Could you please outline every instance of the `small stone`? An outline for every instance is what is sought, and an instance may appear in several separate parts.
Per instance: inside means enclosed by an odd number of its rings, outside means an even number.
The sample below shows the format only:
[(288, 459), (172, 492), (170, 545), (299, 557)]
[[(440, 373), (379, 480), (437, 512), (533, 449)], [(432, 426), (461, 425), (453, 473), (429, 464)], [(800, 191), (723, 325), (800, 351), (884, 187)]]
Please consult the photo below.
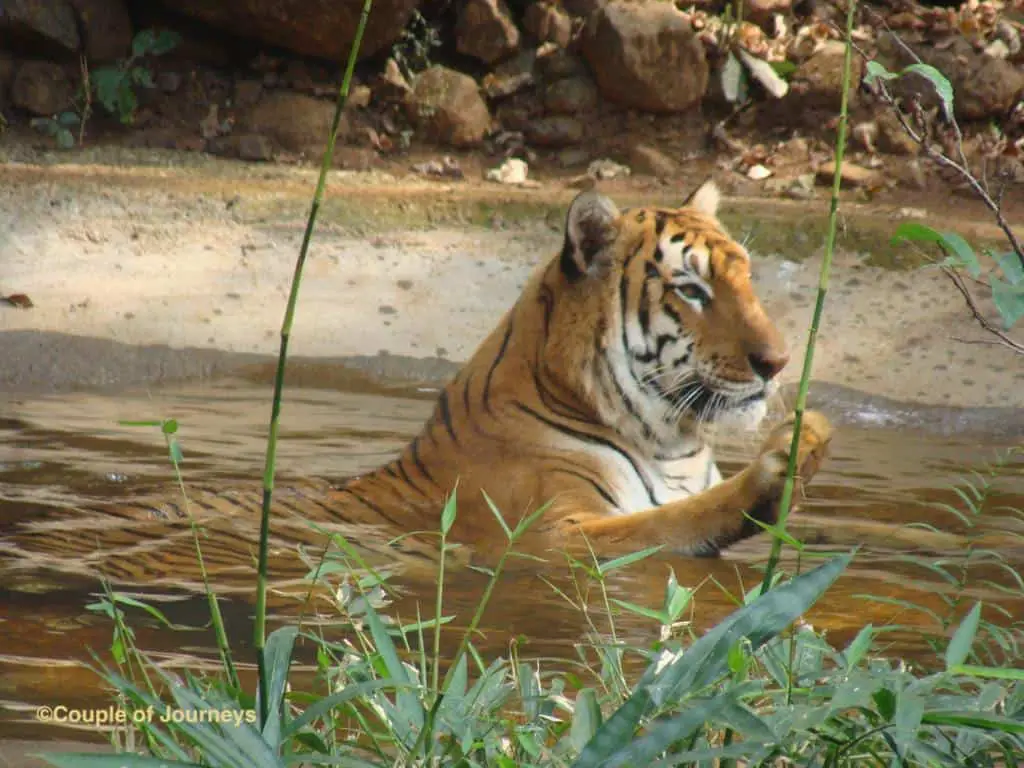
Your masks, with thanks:
[(639, 174), (653, 176), (659, 178), (672, 178), (678, 173), (678, 166), (676, 162), (659, 150), (644, 144), (634, 144), (629, 151), (629, 163), (632, 170)]
[(383, 71), (373, 83), (372, 88), (373, 98), (384, 103), (402, 103), (412, 93), (412, 89), (394, 58), (388, 58)]
[(631, 176), (631, 168), (605, 158), (595, 160), (590, 163), (587, 170), (587, 174), (591, 179), (604, 180)]
[(271, 141), (264, 136), (257, 134), (245, 134), (237, 137), (237, 145), (238, 155), (242, 160), (253, 161), (269, 161), (273, 159), (273, 147)]
[(346, 104), (346, 108), (365, 108), (369, 106), (371, 99), (371, 90), (368, 86), (362, 85), (353, 85), (350, 89)]
[(557, 155), (557, 161), (560, 166), (564, 168), (580, 167), (589, 163), (591, 159), (591, 154), (587, 150), (580, 148), (571, 148), (560, 151)]
[(760, 181), (768, 178), (772, 175), (772, 171), (762, 164), (755, 164), (748, 169), (746, 173), (747, 177), (756, 181)]
[[(331, 102), (288, 91), (271, 91), (263, 94), (258, 103), (240, 113), (238, 121), (238, 131), (266, 136), (280, 149), (313, 157), (321, 157), (333, 122), (334, 106)], [(345, 138), (351, 128), (344, 114), (339, 127), (339, 138)]]
[(564, 116), (553, 116), (537, 119), (527, 125), (525, 131), (527, 139), (534, 144), (547, 147), (560, 147), (579, 143), (583, 139), (584, 131), (583, 124), (575, 118)]
[(577, 76), (558, 80), (547, 87), (544, 93), (544, 106), (549, 113), (564, 115), (578, 115), (592, 110), (599, 104), (599, 96), (597, 88), (589, 77)]
[(784, 192), (786, 196), (794, 199), (803, 200), (812, 199), (815, 195), (815, 176), (812, 172), (807, 174), (802, 174), (791, 181), (785, 188)]
[(488, 64), (494, 63), (515, 51), (519, 44), (519, 32), (511, 18), (507, 9), (501, 0), (463, 0), (456, 24), (456, 48), (458, 52), (478, 59)]
[(252, 79), (240, 79), (235, 82), (234, 87), (234, 106), (243, 108), (255, 105), (261, 98), (263, 91), (263, 84), (260, 80)]
[(527, 33), (538, 43), (550, 42), (563, 49), (568, 47), (572, 38), (572, 19), (564, 10), (554, 3), (542, 0), (533, 3), (526, 8), (523, 18), (523, 26)]
[(157, 86), (163, 93), (175, 93), (180, 89), (183, 81), (183, 77), (179, 72), (173, 71), (160, 72), (156, 79)]
[(503, 162), (500, 167), (488, 170), (486, 177), (487, 180), (509, 185), (522, 185), (527, 181), (528, 171), (528, 166), (526, 162), (517, 158), (509, 158)]
[(52, 116), (70, 105), (73, 95), (73, 88), (63, 69), (53, 62), (41, 61), (26, 61), (17, 70), (11, 88), (11, 100), (13, 105), (38, 116)]
[(538, 54), (536, 60), (536, 69), (539, 76), (547, 82), (553, 82), (560, 79), (574, 77), (589, 77), (589, 72), (586, 65), (581, 58), (563, 49), (552, 46), (548, 46)]
[[(849, 187), (871, 189), (881, 187), (883, 179), (880, 173), (851, 163), (843, 163), (841, 170), (841, 185)], [(835, 171), (835, 164), (834, 160), (826, 163), (817, 169), (817, 176), (820, 183), (831, 184), (833, 180)]]

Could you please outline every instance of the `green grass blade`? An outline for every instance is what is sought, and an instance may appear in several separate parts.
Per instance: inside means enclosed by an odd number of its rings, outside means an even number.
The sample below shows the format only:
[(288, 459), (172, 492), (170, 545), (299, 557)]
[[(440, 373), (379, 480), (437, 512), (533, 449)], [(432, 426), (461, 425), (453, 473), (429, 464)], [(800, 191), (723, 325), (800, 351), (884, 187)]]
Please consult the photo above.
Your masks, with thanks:
[(151, 757), (127, 754), (113, 755), (100, 755), (85, 753), (43, 753), (33, 756), (38, 757), (58, 768), (174, 768), (178, 767), (191, 768), (202, 768), (198, 763), (186, 763)]

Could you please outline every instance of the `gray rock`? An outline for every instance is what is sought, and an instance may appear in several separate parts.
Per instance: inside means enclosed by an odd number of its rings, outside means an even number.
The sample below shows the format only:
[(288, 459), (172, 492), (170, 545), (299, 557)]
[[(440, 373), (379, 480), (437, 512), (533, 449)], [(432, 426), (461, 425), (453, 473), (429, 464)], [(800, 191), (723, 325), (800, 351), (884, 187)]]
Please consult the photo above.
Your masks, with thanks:
[(4, 0), (0, 5), (0, 39), (10, 36), (32, 40), (42, 40), (54, 47), (76, 53), (81, 49), (81, 41), (72, 5), (64, 0)]
[(41, 61), (26, 61), (18, 68), (11, 87), (11, 101), (13, 105), (38, 116), (52, 116), (70, 105), (73, 94), (73, 87), (63, 69), (53, 62)]
[(637, 2), (613, 0), (591, 16), (583, 41), (583, 53), (594, 74), (602, 96), (621, 105), (639, 110), (662, 113), (682, 112), (700, 103), (707, 87), (708, 67), (703, 47), (685, 17), (670, 3), (648, 0)]
[(134, 30), (124, 0), (68, 0), (79, 20), (84, 38), (84, 52), (91, 62), (112, 62), (130, 53)]
[(553, 83), (546, 88), (544, 95), (544, 106), (549, 113), (565, 115), (575, 115), (593, 110), (599, 104), (599, 96), (597, 88), (588, 76), (579, 76), (559, 80)]
[(583, 139), (584, 131), (583, 124), (577, 119), (564, 116), (554, 116), (537, 119), (528, 124), (525, 132), (528, 140), (535, 145), (547, 147), (562, 147), (577, 144)]

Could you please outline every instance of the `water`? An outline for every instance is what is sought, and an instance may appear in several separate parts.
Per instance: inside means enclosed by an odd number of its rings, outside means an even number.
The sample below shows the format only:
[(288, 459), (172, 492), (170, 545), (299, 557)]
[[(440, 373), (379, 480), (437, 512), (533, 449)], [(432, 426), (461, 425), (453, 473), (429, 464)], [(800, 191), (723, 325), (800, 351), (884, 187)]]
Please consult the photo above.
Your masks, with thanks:
[[(140, 612), (130, 614), (139, 646), (169, 665), (213, 669), (217, 664), (204, 599), (194, 594), (198, 581), (189, 531), (162, 521), (99, 517), (83, 510), (97, 504), (130, 500), (143, 491), (160, 487), (171, 498), (177, 493), (160, 430), (119, 425), (120, 420), (177, 419), (186, 483), (256, 481), (262, 468), (270, 388), (265, 370), (250, 376), (147, 392), (11, 398), (0, 413), (0, 702), (0, 738), (67, 735), (33, 721), (37, 704), (106, 707), (110, 697), (84, 663), (92, 649), (108, 660), (111, 623), (84, 607), (95, 600), (99, 574), (135, 582), (118, 588), (158, 605), (181, 630), (168, 631)], [(965, 507), (951, 487), (970, 469), (985, 473), (997, 454), (1021, 442), (1011, 429), (994, 436), (964, 431), (993, 414), (911, 419), (907, 412), (835, 397), (823, 401), (840, 425), (831, 456), (813, 484), (801, 531), (825, 548), (864, 540), (866, 549), (809, 619), (828, 629), (833, 643), (845, 643), (862, 624), (926, 626), (926, 615), (862, 596), (866, 594), (917, 601), (942, 610), (935, 575), (900, 558), (914, 548), (935, 550), (932, 560), (963, 558), (963, 547), (904, 526), (926, 522), (948, 532), (962, 532), (964, 524), (938, 504)], [(406, 383), (380, 384), (335, 370), (328, 375), (308, 376), (287, 391), (278, 461), (280, 485), (312, 478), (336, 479), (375, 467), (394, 454), (418, 428), (432, 406), (435, 389)], [(586, 635), (586, 619), (537, 577), (543, 575), (571, 592), (564, 562), (518, 565), (503, 581), (485, 618), (480, 646), (486, 653), (501, 654), (516, 637), (524, 656), (575, 658), (574, 645)], [(756, 584), (768, 543), (761, 537), (735, 548), (719, 560), (660, 559), (615, 575), (609, 585), (614, 597), (650, 606), (659, 605), (670, 566), (681, 584), (698, 588), (693, 619), (698, 627), (711, 624), (734, 608), (730, 596)], [(227, 597), (222, 606), (236, 658), (251, 660), (251, 607), (255, 553), (251, 543), (257, 519), (210, 524), (203, 542), (216, 589)], [(982, 527), (1015, 568), (1022, 562), (1011, 534), (1022, 530), (999, 507), (1024, 507), (1024, 457), (1018, 454), (997, 471)], [(295, 585), (305, 568), (280, 541), (271, 556), (273, 615), (297, 614)], [(457, 617), (446, 631), (450, 639), (469, 619), (486, 578), (470, 570), (455, 570), (447, 581), (445, 613)], [(397, 578), (405, 593), (394, 606), (405, 621), (433, 612), (434, 579), (420, 568)], [(982, 577), (1011, 584), (1008, 571), (972, 565), (973, 597), (998, 602), (1019, 616), (1023, 605), (981, 583)], [(626, 615), (616, 621), (620, 639), (646, 646), (657, 636), (653, 622)], [(917, 633), (905, 628), (888, 634), (892, 652), (925, 659), (929, 649)], [(754, 447), (749, 441), (723, 444), (722, 463), (731, 472)], [(308, 649), (301, 649), (299, 670), (312, 669)], [(25, 524), (43, 531), (25, 539)], [(88, 728), (76, 736), (96, 738)]]

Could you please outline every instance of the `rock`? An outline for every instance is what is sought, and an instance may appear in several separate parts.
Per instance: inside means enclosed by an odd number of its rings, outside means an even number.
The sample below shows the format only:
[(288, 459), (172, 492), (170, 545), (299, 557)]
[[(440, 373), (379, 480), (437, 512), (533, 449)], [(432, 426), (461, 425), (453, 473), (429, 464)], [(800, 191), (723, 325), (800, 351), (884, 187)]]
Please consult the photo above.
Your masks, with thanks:
[(594, 13), (607, 5), (608, 0), (561, 0), (562, 7), (571, 15), (588, 19)]
[(373, 98), (383, 103), (402, 103), (412, 94), (412, 89), (394, 58), (388, 58), (383, 71), (374, 81), (371, 87)]
[(413, 87), (413, 93), (407, 104), (407, 112), (411, 121), (421, 129), (430, 140), (458, 147), (468, 147), (480, 144), (490, 129), (491, 118), (486, 104), (480, 94), (476, 82), (469, 76), (441, 66), (433, 66), (419, 75)]
[(592, 179), (599, 180), (613, 179), (619, 177), (627, 177), (631, 175), (631, 169), (627, 166), (622, 165), (606, 158), (601, 158), (593, 161), (589, 164), (586, 175)]
[(26, 61), (18, 68), (11, 87), (11, 104), (38, 116), (52, 116), (70, 105), (73, 95), (73, 87), (63, 69), (55, 63), (46, 61)]
[(84, 52), (91, 63), (116, 61), (130, 53), (133, 36), (132, 24), (124, 0), (68, 0), (79, 20), (83, 38)]
[(271, 141), (265, 136), (258, 134), (242, 134), (236, 138), (239, 159), (250, 161), (269, 161), (273, 159), (273, 149)]
[(581, 148), (571, 148), (560, 151), (557, 155), (557, 161), (560, 166), (564, 168), (569, 168), (587, 165), (591, 159), (591, 155), (589, 151)]
[(546, 147), (562, 147), (579, 143), (583, 139), (584, 131), (583, 124), (575, 118), (564, 116), (551, 116), (531, 121), (525, 128), (526, 137), (533, 144)]
[[(874, 189), (883, 186), (883, 178), (880, 173), (848, 162), (844, 162), (841, 171), (841, 185), (847, 187)], [(829, 161), (818, 168), (816, 172), (819, 182), (825, 185), (832, 185), (834, 176), (835, 162)]]
[(746, 175), (749, 179), (756, 181), (762, 181), (772, 176), (773, 174), (771, 170), (762, 164), (754, 164), (747, 170)]
[(488, 170), (485, 177), (487, 180), (509, 185), (521, 185), (527, 182), (528, 170), (528, 165), (525, 161), (515, 158), (509, 158), (503, 162), (500, 167)]
[(560, 79), (574, 77), (589, 77), (590, 73), (586, 65), (579, 57), (560, 48), (550, 48), (536, 57), (536, 69), (539, 76), (547, 82), (552, 82)]
[(488, 64), (493, 64), (515, 51), (519, 44), (519, 31), (510, 17), (507, 9), (501, 0), (463, 0), (458, 15), (455, 32), (456, 38), (456, 48), (458, 52), (478, 59)]
[(431, 160), (414, 164), (411, 166), (411, 170), (416, 173), (421, 175), (442, 178), (455, 179), (460, 180), (466, 177), (458, 162), (455, 158), (446, 155), (441, 161), (435, 160)]
[(81, 50), (81, 41), (74, 12), (72, 6), (64, 0), (4, 0), (0, 6), (0, 39), (6, 40), (10, 38), (25, 40), (29, 44), (43, 42), (44, 46), (53, 49), (76, 53)]
[(8, 95), (16, 70), (16, 63), (12, 55), (0, 50), (0, 110), (2, 110), (8, 99)]
[[(305, 95), (283, 91), (273, 91), (265, 94), (259, 102), (246, 111), (242, 111), (238, 121), (239, 133), (259, 134), (272, 140), (276, 146), (288, 152), (303, 153), (311, 157), (320, 157), (326, 145), (334, 114), (334, 104)], [(350, 127), (344, 114), (339, 127), (339, 139), (344, 139)]]
[(755, 21), (759, 23), (770, 19), (774, 14), (781, 13), (783, 14), (788, 12), (792, 6), (792, 0), (749, 0), (745, 6), (745, 17)]
[(804, 200), (812, 199), (815, 195), (815, 175), (811, 173), (802, 174), (790, 181), (784, 190), (784, 194), (791, 199)]
[[(845, 46), (841, 41), (826, 41), (822, 47), (795, 70), (791, 79), (792, 92), (797, 95), (802, 105), (818, 107), (839, 108), (844, 77)], [(850, 96), (854, 98), (863, 75), (863, 58), (855, 55), (852, 62)]]
[(880, 151), (898, 155), (915, 155), (919, 153), (921, 148), (906, 132), (896, 116), (891, 109), (886, 108), (877, 115), (875, 122), (878, 127), (877, 145)]
[(639, 174), (652, 176), (660, 178), (669, 178), (675, 176), (678, 172), (678, 166), (676, 162), (659, 150), (644, 144), (634, 144), (629, 151), (629, 166)]
[(260, 99), (263, 92), (263, 85), (261, 81), (253, 79), (239, 79), (234, 83), (233, 100), (233, 105), (237, 108), (244, 108), (254, 106)]
[(549, 113), (564, 115), (576, 115), (593, 110), (599, 104), (599, 96), (597, 88), (589, 77), (578, 76), (559, 80), (548, 86), (544, 93), (544, 107)]
[(591, 16), (583, 41), (583, 52), (603, 96), (624, 106), (651, 112), (668, 113), (685, 111), (699, 103), (705, 92), (708, 81), (708, 67), (703, 47), (686, 18), (673, 4), (651, 0), (640, 2), (613, 0)]
[[(163, 5), (171, 10), (191, 16), (239, 37), (250, 38), (303, 55), (339, 62), (347, 55), (356, 31), (365, 0), (217, 0), (159, 0)], [(369, 17), (359, 53), (360, 60), (371, 57), (384, 50), (398, 39), (422, 0), (375, 0)]]
[(523, 21), (523, 26), (526, 32), (538, 43), (550, 42), (562, 49), (568, 48), (572, 38), (572, 19), (566, 12), (555, 3), (544, 0), (530, 4), (524, 12)]
[(156, 81), (157, 86), (163, 93), (176, 93), (180, 88), (183, 81), (183, 77), (179, 72), (173, 71), (163, 71), (157, 76)]
[(522, 51), (517, 55), (503, 62), (492, 72), (485, 76), (482, 85), (484, 92), (489, 99), (496, 100), (504, 99), (533, 85), (534, 81), (533, 69), (536, 56), (533, 51)]

